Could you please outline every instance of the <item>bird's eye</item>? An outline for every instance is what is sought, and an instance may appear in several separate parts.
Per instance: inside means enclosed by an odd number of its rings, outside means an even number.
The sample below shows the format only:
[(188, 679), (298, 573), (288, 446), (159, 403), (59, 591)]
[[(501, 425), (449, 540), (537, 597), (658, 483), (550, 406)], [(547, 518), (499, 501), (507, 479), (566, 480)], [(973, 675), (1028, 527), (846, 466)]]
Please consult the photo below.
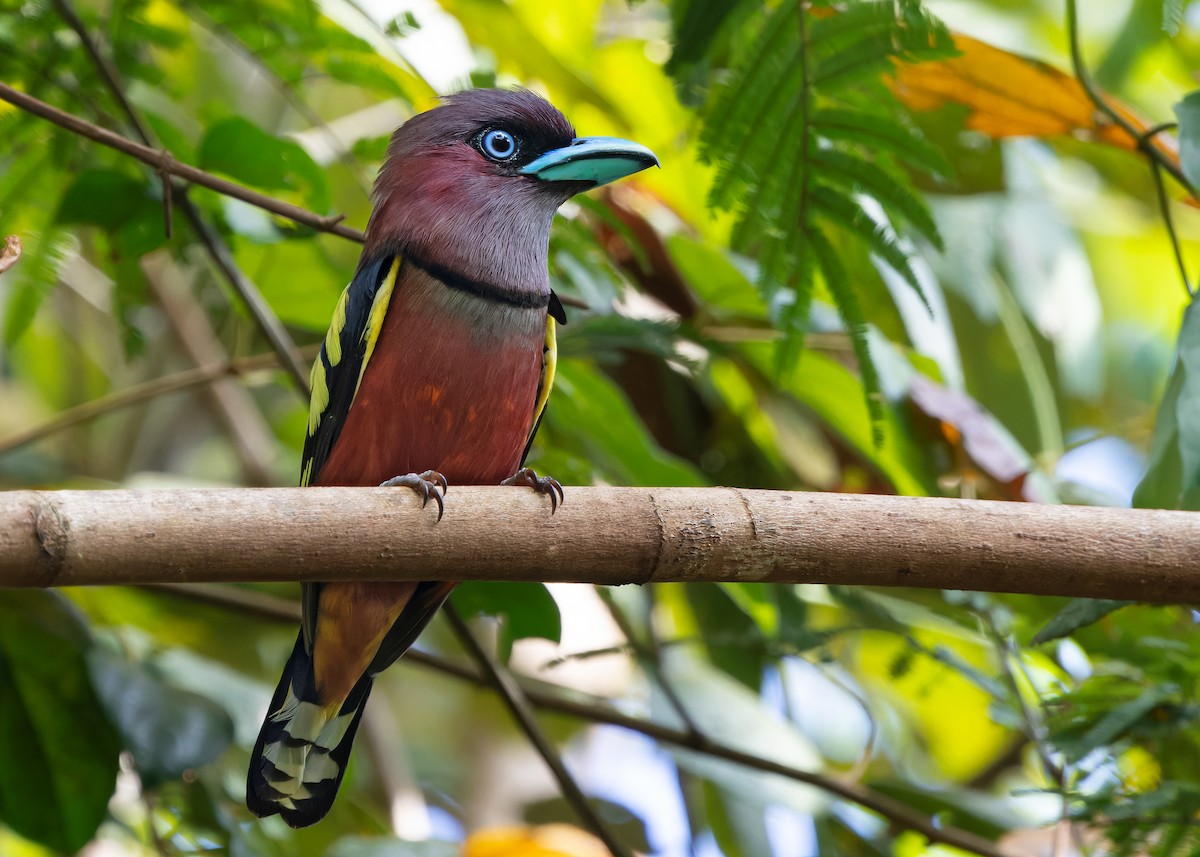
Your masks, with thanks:
[(518, 142), (512, 134), (504, 130), (494, 129), (485, 133), (480, 140), (480, 149), (484, 155), (493, 160), (504, 161), (511, 159), (516, 153), (518, 148)]

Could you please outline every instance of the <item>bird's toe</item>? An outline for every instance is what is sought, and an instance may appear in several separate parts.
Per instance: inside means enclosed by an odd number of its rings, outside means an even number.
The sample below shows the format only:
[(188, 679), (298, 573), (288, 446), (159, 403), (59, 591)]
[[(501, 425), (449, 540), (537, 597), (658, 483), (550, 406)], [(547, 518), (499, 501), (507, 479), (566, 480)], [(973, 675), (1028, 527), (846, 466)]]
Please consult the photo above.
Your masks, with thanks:
[(565, 497), (562, 485), (555, 479), (549, 476), (539, 477), (533, 469), (528, 467), (523, 467), (512, 476), (502, 481), (502, 485), (532, 488), (537, 493), (546, 495), (550, 498), (553, 515), (556, 511), (558, 506), (564, 501)]
[(391, 478), (380, 484), (380, 487), (408, 487), (415, 491), (422, 500), (422, 508), (426, 507), (431, 498), (435, 501), (438, 507), (438, 519), (439, 523), (444, 514), (444, 493), (448, 488), (448, 484), (444, 476), (438, 471), (429, 470), (422, 473), (411, 473)]

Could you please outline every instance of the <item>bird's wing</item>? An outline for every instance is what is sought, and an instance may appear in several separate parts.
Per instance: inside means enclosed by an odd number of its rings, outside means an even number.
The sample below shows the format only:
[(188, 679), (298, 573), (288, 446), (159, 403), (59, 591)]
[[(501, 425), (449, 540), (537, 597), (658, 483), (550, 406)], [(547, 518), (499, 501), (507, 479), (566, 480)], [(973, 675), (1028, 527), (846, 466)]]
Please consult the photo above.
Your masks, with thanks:
[(546, 332), (543, 350), (542, 366), (533, 414), (532, 426), (521, 459), (522, 466), (527, 457), (534, 441), (547, 405), (555, 376), (557, 364), (557, 351), (556, 330), (558, 324), (566, 324), (565, 310), (557, 296), (552, 291), (546, 321)]
[[(341, 431), (378, 338), (391, 297), (404, 265), (403, 258), (393, 255), (385, 255), (360, 267), (338, 301), (331, 324), (311, 373), (311, 394), (308, 428), (303, 450), (301, 486), (315, 483)], [(315, 630), (319, 588), (318, 584), (304, 584), (302, 592), (303, 617), (302, 624), (306, 650), (311, 652)]]

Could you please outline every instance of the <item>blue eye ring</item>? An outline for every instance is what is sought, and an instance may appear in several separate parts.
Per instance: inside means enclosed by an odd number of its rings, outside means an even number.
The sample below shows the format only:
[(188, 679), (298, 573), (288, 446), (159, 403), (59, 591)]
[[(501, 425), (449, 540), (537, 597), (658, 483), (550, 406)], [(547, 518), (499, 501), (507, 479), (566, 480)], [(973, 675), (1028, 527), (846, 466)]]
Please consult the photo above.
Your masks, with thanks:
[(479, 144), (480, 151), (487, 157), (492, 160), (501, 162), (510, 160), (517, 154), (519, 146), (517, 138), (509, 132), (502, 129), (493, 129), (485, 132), (481, 137)]

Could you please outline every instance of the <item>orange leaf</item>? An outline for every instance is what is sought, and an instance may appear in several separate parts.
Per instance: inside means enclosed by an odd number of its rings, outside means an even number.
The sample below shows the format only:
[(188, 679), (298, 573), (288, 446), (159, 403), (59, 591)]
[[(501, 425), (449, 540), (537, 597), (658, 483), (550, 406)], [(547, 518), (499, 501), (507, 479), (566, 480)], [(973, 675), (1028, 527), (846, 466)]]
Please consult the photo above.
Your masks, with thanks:
[(462, 857), (608, 857), (609, 851), (598, 839), (583, 830), (564, 824), (549, 824), (535, 827), (505, 827), (479, 831), (471, 835), (464, 844)]
[[(961, 55), (943, 60), (908, 65), (898, 63), (892, 87), (899, 99), (914, 111), (929, 111), (947, 104), (960, 104), (969, 108), (965, 127), (994, 138), (1075, 135), (1132, 151), (1137, 151), (1138, 141), (1095, 106), (1077, 78), (1042, 62), (1023, 57), (955, 32), (954, 41)], [(1107, 95), (1107, 102), (1140, 133), (1153, 127), (1135, 111)], [(1179, 164), (1178, 146), (1174, 136), (1159, 132), (1151, 144), (1172, 163)]]

